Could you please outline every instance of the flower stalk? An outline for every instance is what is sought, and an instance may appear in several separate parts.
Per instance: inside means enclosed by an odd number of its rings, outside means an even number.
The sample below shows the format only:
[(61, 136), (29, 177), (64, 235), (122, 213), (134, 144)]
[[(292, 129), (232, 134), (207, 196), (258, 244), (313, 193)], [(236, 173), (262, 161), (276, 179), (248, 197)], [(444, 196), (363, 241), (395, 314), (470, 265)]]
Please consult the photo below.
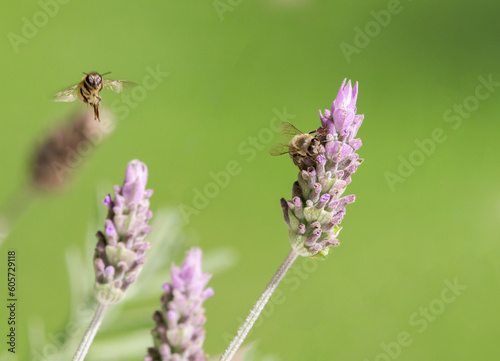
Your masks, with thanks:
[(292, 188), (292, 200), (281, 199), (281, 204), (291, 246), (302, 256), (320, 258), (324, 258), (328, 255), (330, 247), (337, 247), (340, 243), (337, 237), (342, 228), (340, 224), (346, 212), (346, 205), (355, 202), (355, 195), (342, 196), (351, 180), (351, 176), (363, 161), (356, 152), (361, 145), (361, 140), (355, 137), (363, 119), (363, 115), (356, 115), (356, 103), (358, 92), (357, 82), (353, 89), (351, 83), (344, 81), (331, 109), (320, 113), (321, 127), (316, 130), (316, 138), (321, 141), (322, 151), (315, 159), (306, 159), (305, 163), (310, 165), (299, 171), (298, 178)]
[(103, 202), (108, 208), (108, 215), (105, 221), (105, 230), (97, 232), (96, 236), (98, 240), (94, 254), (95, 281), (94, 294), (98, 302), (96, 312), (82, 341), (75, 354), (73, 361), (83, 361), (98, 330), (109, 305), (117, 304), (123, 297), (126, 290), (136, 279), (145, 261), (145, 253), (150, 243), (143, 240), (151, 229), (147, 224), (153, 213), (149, 209), (149, 198), (152, 194), (152, 190), (146, 190), (146, 185), (148, 174), (146, 165), (138, 160), (132, 160), (127, 166), (123, 187), (115, 186), (115, 196), (107, 195)]
[(96, 309), (96, 311), (87, 330), (81, 343), (76, 352), (74, 358), (73, 356), (73, 361), (83, 361), (86, 355), (101, 324), (105, 314), (108, 308), (108, 306), (99, 303)]
[(146, 165), (134, 159), (128, 165), (123, 186), (115, 186), (115, 195), (114, 199), (108, 194), (103, 202), (109, 209), (104, 232), (100, 231), (95, 234), (98, 240), (95, 251), (94, 262), (96, 278), (95, 287), (95, 295), (98, 301), (103, 304), (115, 304), (123, 298), (126, 290), (136, 279), (145, 261), (145, 252), (151, 245), (143, 240), (151, 230), (147, 223), (152, 216), (152, 212), (149, 208), (149, 198), (152, 194), (153, 190), (146, 190), (146, 185), (148, 174)]
[(352, 195), (341, 197), (351, 180), (351, 175), (355, 172), (362, 161), (356, 152), (361, 145), (361, 140), (355, 137), (363, 119), (363, 115), (356, 115), (356, 103), (358, 92), (358, 84), (352, 87), (350, 81), (344, 80), (330, 110), (326, 110), (320, 114), (321, 126), (316, 130), (314, 138), (321, 146), (319, 154), (303, 156), (300, 160), (294, 159), (294, 163), (299, 169), (298, 180), (292, 185), (292, 200), (281, 199), (281, 205), (292, 249), (266, 288), (220, 360), (230, 361), (242, 343), (281, 280), (298, 256), (324, 259), (328, 255), (330, 247), (338, 246), (340, 242), (337, 237), (341, 229), (340, 224), (346, 212), (346, 205), (354, 202), (356, 196)]
[(289, 253), (267, 286), (242, 325), (221, 358), (220, 361), (230, 361), (241, 345), (256, 321), (267, 303), (288, 270), (297, 258), (300, 255), (295, 251), (292, 248)]
[(61, 191), (67, 186), (70, 179), (86, 157), (90, 156), (90, 151), (99, 145), (113, 130), (114, 120), (110, 112), (104, 111), (103, 122), (99, 123), (95, 122), (88, 112), (81, 112), (67, 116), (66, 120), (51, 129), (46, 136), (37, 143), (29, 159), (28, 176), (27, 182), (20, 183), (19, 188), (0, 206), (0, 246), (20, 219), (28, 209), (40, 196)]
[(156, 326), (151, 330), (154, 346), (148, 349), (148, 354), (143, 361), (206, 361), (206, 356), (203, 350), (203, 344), (205, 337), (205, 330), (203, 326), (206, 320), (202, 304), (208, 298), (213, 296), (214, 292), (212, 288), (205, 288), (211, 276), (210, 274), (202, 273), (202, 251), (198, 248), (193, 248), (188, 253), (184, 262), (181, 267), (177, 267), (173, 264), (171, 270), (172, 282), (163, 284), (164, 293), (161, 298), (161, 310), (156, 311), (153, 316)]

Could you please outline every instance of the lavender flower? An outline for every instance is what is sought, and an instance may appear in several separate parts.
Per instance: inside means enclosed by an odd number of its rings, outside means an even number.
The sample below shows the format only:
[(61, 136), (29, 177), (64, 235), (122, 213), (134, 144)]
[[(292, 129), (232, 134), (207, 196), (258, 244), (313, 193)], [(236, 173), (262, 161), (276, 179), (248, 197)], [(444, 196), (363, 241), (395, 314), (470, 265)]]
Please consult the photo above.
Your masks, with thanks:
[(103, 202), (109, 209), (104, 232), (99, 231), (96, 235), (98, 239), (95, 251), (94, 262), (96, 278), (95, 289), (95, 296), (101, 304), (115, 304), (122, 298), (126, 289), (133, 283), (140, 272), (145, 261), (145, 253), (149, 246), (149, 242), (145, 242), (144, 239), (151, 229), (147, 224), (152, 215), (149, 205), (149, 198), (152, 194), (153, 190), (146, 190), (146, 185), (148, 174), (146, 165), (138, 160), (132, 160), (127, 167), (123, 187), (115, 186), (115, 196), (113, 200), (108, 193)]
[(52, 129), (36, 148), (32, 156), (30, 167), (30, 184), (36, 191), (46, 191), (55, 190), (64, 185), (67, 181), (90, 154), (94, 148), (100, 144), (106, 136), (110, 134), (114, 126), (114, 118), (110, 112), (104, 111), (101, 123), (95, 122), (92, 115), (88, 112), (81, 112), (68, 116), (65, 122), (58, 125)]
[(148, 361), (204, 361), (207, 357), (204, 353), (202, 348), (205, 336), (204, 324), (206, 320), (202, 303), (214, 294), (212, 288), (205, 288), (212, 275), (202, 273), (201, 264), (202, 251), (198, 248), (193, 248), (188, 253), (184, 262), (180, 268), (172, 264), (171, 272), (172, 284), (165, 283), (163, 288), (165, 292), (161, 298), (162, 310), (154, 312), (153, 319), (156, 323), (156, 327), (151, 330), (155, 347), (148, 349), (148, 355), (143, 360)]
[(354, 138), (363, 120), (364, 115), (356, 115), (356, 103), (358, 91), (358, 83), (353, 90), (350, 80), (347, 84), (345, 79), (332, 106), (331, 111), (327, 110), (320, 114), (322, 126), (317, 131), (317, 136), (323, 147), (320, 155), (315, 160), (307, 159), (312, 166), (299, 172), (298, 181), (294, 183), (292, 190), (292, 200), (281, 199), (285, 222), (288, 227), (290, 241), (293, 249), (302, 256), (326, 257), (330, 247), (339, 245), (338, 235), (341, 229), (340, 224), (346, 212), (346, 205), (355, 201), (355, 195), (341, 197), (351, 180), (351, 176), (362, 161), (356, 152), (361, 146), (360, 138)]

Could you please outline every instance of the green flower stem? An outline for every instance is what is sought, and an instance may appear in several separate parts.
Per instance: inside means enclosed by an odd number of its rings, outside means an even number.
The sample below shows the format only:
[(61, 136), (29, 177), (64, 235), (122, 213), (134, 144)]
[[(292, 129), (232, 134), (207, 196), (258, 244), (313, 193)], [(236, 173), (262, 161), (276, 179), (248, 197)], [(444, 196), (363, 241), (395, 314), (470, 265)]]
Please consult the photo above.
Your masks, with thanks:
[(26, 186), (21, 186), (16, 192), (12, 194), (10, 198), (0, 207), (0, 246), (8, 236), (11, 230), (21, 218), (25, 212), (36, 198), (36, 195)]
[(291, 249), (289, 253), (271, 280), (247, 317), (244, 323), (237, 332), (237, 334), (219, 361), (230, 361), (243, 342), (244, 340), (267, 303), (269, 299), (288, 270), (299, 255), (297, 252)]
[(83, 361), (89, 349), (100, 326), (109, 305), (105, 305), (98, 303), (97, 309), (91, 322), (83, 338), (81, 343), (76, 352), (74, 358), (73, 356), (73, 361)]

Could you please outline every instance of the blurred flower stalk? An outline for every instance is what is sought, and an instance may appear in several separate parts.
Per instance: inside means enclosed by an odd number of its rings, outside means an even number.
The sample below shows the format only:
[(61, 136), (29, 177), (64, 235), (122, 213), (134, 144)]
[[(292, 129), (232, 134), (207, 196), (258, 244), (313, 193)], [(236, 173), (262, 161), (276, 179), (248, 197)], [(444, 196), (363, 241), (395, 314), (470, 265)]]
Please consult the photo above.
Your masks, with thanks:
[(72, 361), (83, 361), (109, 306), (118, 303), (124, 296), (125, 291), (136, 279), (145, 261), (145, 253), (150, 243), (143, 241), (151, 229), (147, 224), (152, 215), (149, 205), (149, 197), (153, 194), (152, 190), (146, 190), (148, 172), (145, 164), (137, 160), (128, 163), (123, 186), (114, 186), (115, 194), (114, 199), (108, 194), (103, 202), (108, 208), (108, 214), (105, 224), (104, 232), (100, 231), (96, 234), (98, 241), (95, 249), (94, 258), (95, 279), (94, 294), (98, 304), (95, 314)]
[(331, 108), (320, 114), (321, 126), (315, 131), (316, 137), (321, 143), (320, 155), (302, 160), (306, 167), (301, 167), (297, 180), (292, 186), (292, 200), (280, 199), (291, 246), (291, 250), (265, 289), (220, 360), (225, 361), (231, 360), (262, 311), (281, 280), (298, 256), (310, 257), (323, 259), (328, 255), (330, 248), (339, 245), (338, 235), (341, 229), (340, 224), (346, 212), (346, 205), (355, 201), (355, 195), (341, 197), (351, 180), (351, 176), (362, 161), (356, 152), (361, 147), (361, 139), (355, 138), (363, 119), (363, 115), (356, 115), (356, 103), (358, 92), (358, 83), (353, 88), (350, 81), (346, 83), (345, 79)]
[(96, 122), (90, 112), (82, 111), (67, 117), (63, 123), (53, 128), (35, 148), (29, 163), (29, 177), (26, 183), (21, 185), (17, 191), (3, 205), (0, 210), (0, 245), (7, 236), (29, 206), (38, 196), (62, 190), (77, 168), (81, 166), (85, 159), (89, 157), (92, 152), (114, 129), (114, 119), (110, 111), (103, 111), (102, 122)]

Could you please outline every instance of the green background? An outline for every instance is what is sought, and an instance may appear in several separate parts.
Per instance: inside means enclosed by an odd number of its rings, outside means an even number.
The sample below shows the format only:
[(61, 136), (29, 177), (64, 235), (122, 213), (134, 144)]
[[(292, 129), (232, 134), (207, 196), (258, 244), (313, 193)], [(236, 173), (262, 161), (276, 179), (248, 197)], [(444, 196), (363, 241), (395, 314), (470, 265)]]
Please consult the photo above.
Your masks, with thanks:
[[(229, 8), (219, 15), (211, 1), (67, 1), (15, 52), (7, 34), (22, 34), (23, 18), (30, 20), (43, 9), (36, 1), (4, 1), (0, 18), (1, 76), (0, 97), (2, 106), (0, 203), (8, 200), (26, 180), (28, 160), (35, 142), (71, 110), (84, 107), (81, 103), (52, 103), (49, 96), (80, 80), (82, 71), (112, 71), (111, 79), (128, 79), (141, 85), (149, 66), (170, 74), (118, 121), (115, 132), (87, 158), (64, 191), (43, 196), (29, 206), (1, 248), (2, 273), (8, 248), (18, 251), (18, 360), (29, 360), (31, 321), (42, 320), (47, 334), (65, 327), (70, 311), (70, 279), (65, 261), (66, 251), (72, 247), (89, 256), (85, 241), (94, 242), (89, 224), (103, 225), (102, 206), (97, 201), (116, 184), (121, 183), (127, 162), (136, 157), (148, 165), (153, 211), (166, 207), (193, 206), (194, 193), (213, 181), (209, 172), (222, 172), (230, 161), (237, 161), (241, 172), (182, 227), (185, 245), (200, 245), (206, 254), (219, 249), (230, 250), (235, 263), (210, 280), (216, 295), (205, 303), (207, 317), (205, 351), (215, 357), (227, 345), (223, 336), (234, 332), (290, 249), (278, 199), (289, 196), (297, 173), (289, 157), (270, 157), (267, 149), (282, 138), (275, 132), (252, 149), (248, 140), (270, 126), (275, 109), (295, 115), (292, 123), (306, 132), (319, 126), (318, 109), (329, 108), (344, 77), (359, 82), (358, 113), (366, 115), (359, 133), (364, 145), (358, 150), (364, 160), (346, 193), (356, 195), (356, 203), (349, 205), (340, 236), (341, 244), (326, 261), (297, 260), (287, 282), (279, 286), (283, 294), (248, 340), (258, 341), (259, 353), (273, 360), (498, 360), (500, 353), (498, 344), (500, 291), (499, 242), (500, 192), (498, 186), (499, 87), (481, 91), (490, 97), (474, 102), (480, 76), (500, 82), (499, 4), (491, 1), (474, 2), (402, 1), (384, 26), (373, 26), (374, 14), (391, 7), (392, 1), (332, 2), (313, 0), (220, 1)], [(422, 159), (416, 142), (431, 138), (434, 130), (442, 129), (445, 141), (431, 144)], [(392, 188), (386, 174), (397, 175), (402, 161), (418, 161)], [(446, 113), (465, 101), (470, 111), (458, 118), (462, 123), (447, 122)], [(454, 298), (447, 290), (447, 280), (465, 286)], [(118, 95), (103, 90), (103, 107), (121, 99)], [(98, 334), (96, 343), (128, 330), (117, 326), (116, 331)], [(172, 259), (181, 263), (183, 251), (164, 256), (167, 269)], [(159, 303), (154, 297), (140, 305), (152, 313)], [(359, 47), (346, 58), (341, 43)], [(357, 28), (366, 34), (365, 26), (370, 34), (365, 40), (355, 39)], [(7, 331), (5, 310), (2, 306), (1, 335)], [(112, 360), (94, 352), (88, 360)], [(397, 347), (398, 335), (412, 340)], [(10, 361), (4, 342), (0, 354)], [(2, 286), (1, 299), (7, 298), (6, 287)], [(419, 313), (430, 308), (427, 320)], [(254, 159), (244, 151), (255, 149)], [(144, 325), (153, 326), (145, 314)]]

